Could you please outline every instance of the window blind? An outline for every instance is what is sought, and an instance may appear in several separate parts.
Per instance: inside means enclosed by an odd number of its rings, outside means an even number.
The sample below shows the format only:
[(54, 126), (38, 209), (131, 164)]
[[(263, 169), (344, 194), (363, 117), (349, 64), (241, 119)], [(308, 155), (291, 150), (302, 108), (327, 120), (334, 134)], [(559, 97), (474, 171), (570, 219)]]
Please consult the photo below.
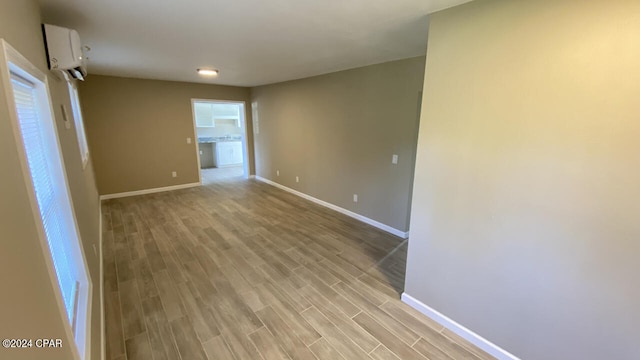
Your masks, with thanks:
[(19, 121), (19, 125), (25, 148), (28, 166), (35, 190), (35, 194), (45, 233), (69, 321), (74, 325), (76, 294), (78, 286), (77, 272), (72, 257), (71, 238), (69, 225), (62, 207), (64, 191), (59, 190), (65, 187), (64, 179), (57, 175), (51, 168), (55, 162), (50, 158), (57, 155), (48, 150), (50, 146), (46, 143), (47, 139), (37, 100), (35, 84), (28, 81), (17, 75), (12, 73), (11, 80)]

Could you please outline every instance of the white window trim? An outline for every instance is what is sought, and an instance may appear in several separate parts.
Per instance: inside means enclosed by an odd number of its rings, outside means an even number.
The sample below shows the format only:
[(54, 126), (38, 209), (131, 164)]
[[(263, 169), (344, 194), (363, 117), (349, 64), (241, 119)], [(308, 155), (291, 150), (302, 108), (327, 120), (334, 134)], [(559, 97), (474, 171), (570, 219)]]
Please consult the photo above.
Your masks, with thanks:
[(221, 100), (197, 98), (192, 98), (191, 100), (193, 131), (196, 141), (195, 149), (197, 161), (197, 169), (199, 178), (199, 182), (202, 186), (202, 174), (200, 170), (201, 166), (200, 159), (199, 148), (197, 140), (198, 137), (196, 116), (195, 103), (230, 104), (240, 105), (239, 114), (239, 119), (241, 126), (243, 136), (242, 137), (243, 164), (243, 176), (246, 180), (250, 177), (249, 154), (248, 141), (249, 137), (248, 128), (246, 122), (246, 104), (244, 101), (226, 100)]
[[(78, 144), (82, 162), (83, 169), (85, 169), (89, 159), (89, 150), (85, 127), (84, 126), (84, 119), (77, 89), (77, 82), (74, 80), (68, 80), (69, 93), (72, 110), (72, 114), (74, 121), (74, 125), (78, 141)], [(84, 143), (84, 152), (82, 143)]]
[(74, 210), (60, 146), (49, 89), (48, 77), (31, 63), (3, 39), (0, 39), (0, 84), (5, 90), (5, 99), (8, 105), (9, 115), (21, 167), (24, 180), (27, 187), (31, 208), (49, 276), (55, 296), (60, 318), (64, 328), (67, 339), (76, 345), (71, 347), (74, 360), (84, 360), (90, 358), (91, 350), (91, 313), (92, 291), (93, 285), (89, 276), (88, 268), (82, 244), (79, 243), (73, 255), (75, 261), (85, 267), (81, 279), (79, 303), (76, 333), (69, 322), (53, 262), (41, 219), (21, 134), (18, 116), (15, 106), (11, 76), (11, 71), (35, 82), (41, 83), (45, 90), (38, 96), (45, 96), (46, 106), (41, 107), (42, 114), (51, 119), (58, 152), (62, 165), (62, 173), (74, 223), (73, 231), (77, 234), (77, 238), (80, 239)]

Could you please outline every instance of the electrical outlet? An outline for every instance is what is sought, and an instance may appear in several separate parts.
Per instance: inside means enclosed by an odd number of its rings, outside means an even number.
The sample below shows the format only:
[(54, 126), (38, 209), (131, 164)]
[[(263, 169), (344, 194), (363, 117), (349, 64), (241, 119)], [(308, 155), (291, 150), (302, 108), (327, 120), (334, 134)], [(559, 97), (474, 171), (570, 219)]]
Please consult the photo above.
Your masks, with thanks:
[(299, 178), (297, 175), (295, 179), (297, 184), (298, 182), (299, 184)]
[(177, 172), (175, 171), (172, 172), (172, 177), (175, 178), (177, 177)]
[(356, 203), (358, 202), (358, 196), (357, 194), (353, 194), (353, 202)]
[(189, 136), (186, 140), (187, 142), (187, 144), (191, 144), (192, 140)]
[(279, 170), (276, 170), (276, 175), (279, 176), (280, 176), (280, 174)]
[(203, 151), (201, 150), (199, 151), (200, 155), (203, 155)]
[(397, 164), (398, 162), (398, 155), (394, 154), (392, 156), (392, 164)]

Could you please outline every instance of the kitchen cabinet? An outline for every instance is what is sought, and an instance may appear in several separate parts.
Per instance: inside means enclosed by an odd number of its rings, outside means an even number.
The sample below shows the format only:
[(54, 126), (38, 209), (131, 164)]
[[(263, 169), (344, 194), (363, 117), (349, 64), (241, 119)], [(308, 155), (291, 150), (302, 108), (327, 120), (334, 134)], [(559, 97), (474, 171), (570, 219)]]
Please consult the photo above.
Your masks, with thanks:
[(238, 127), (241, 127), (240, 118), (240, 107), (236, 104), (215, 103), (205, 102), (194, 102), (194, 107), (196, 122), (196, 127), (213, 127), (227, 125)]
[(235, 165), (239, 165), (243, 163), (242, 145), (242, 141), (226, 141), (222, 142), (216, 142), (216, 149), (215, 153), (216, 165), (218, 167), (230, 166)]
[(196, 117), (196, 127), (210, 127), (223, 126), (227, 125), (228, 126), (241, 127), (241, 122), (240, 124), (239, 116), (217, 116), (213, 118), (201, 117)]
[(213, 118), (200, 117), (196, 116), (196, 126), (199, 127), (215, 127), (215, 123), (213, 119)]

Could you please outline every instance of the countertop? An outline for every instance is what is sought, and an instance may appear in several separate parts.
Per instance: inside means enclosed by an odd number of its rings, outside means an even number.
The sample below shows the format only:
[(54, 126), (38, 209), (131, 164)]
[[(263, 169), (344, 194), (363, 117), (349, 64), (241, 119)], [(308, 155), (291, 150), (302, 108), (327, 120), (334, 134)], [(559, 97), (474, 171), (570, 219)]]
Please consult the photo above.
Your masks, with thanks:
[(226, 142), (232, 142), (241, 141), (241, 137), (237, 136), (233, 136), (231, 137), (198, 137), (198, 143), (207, 143)]

